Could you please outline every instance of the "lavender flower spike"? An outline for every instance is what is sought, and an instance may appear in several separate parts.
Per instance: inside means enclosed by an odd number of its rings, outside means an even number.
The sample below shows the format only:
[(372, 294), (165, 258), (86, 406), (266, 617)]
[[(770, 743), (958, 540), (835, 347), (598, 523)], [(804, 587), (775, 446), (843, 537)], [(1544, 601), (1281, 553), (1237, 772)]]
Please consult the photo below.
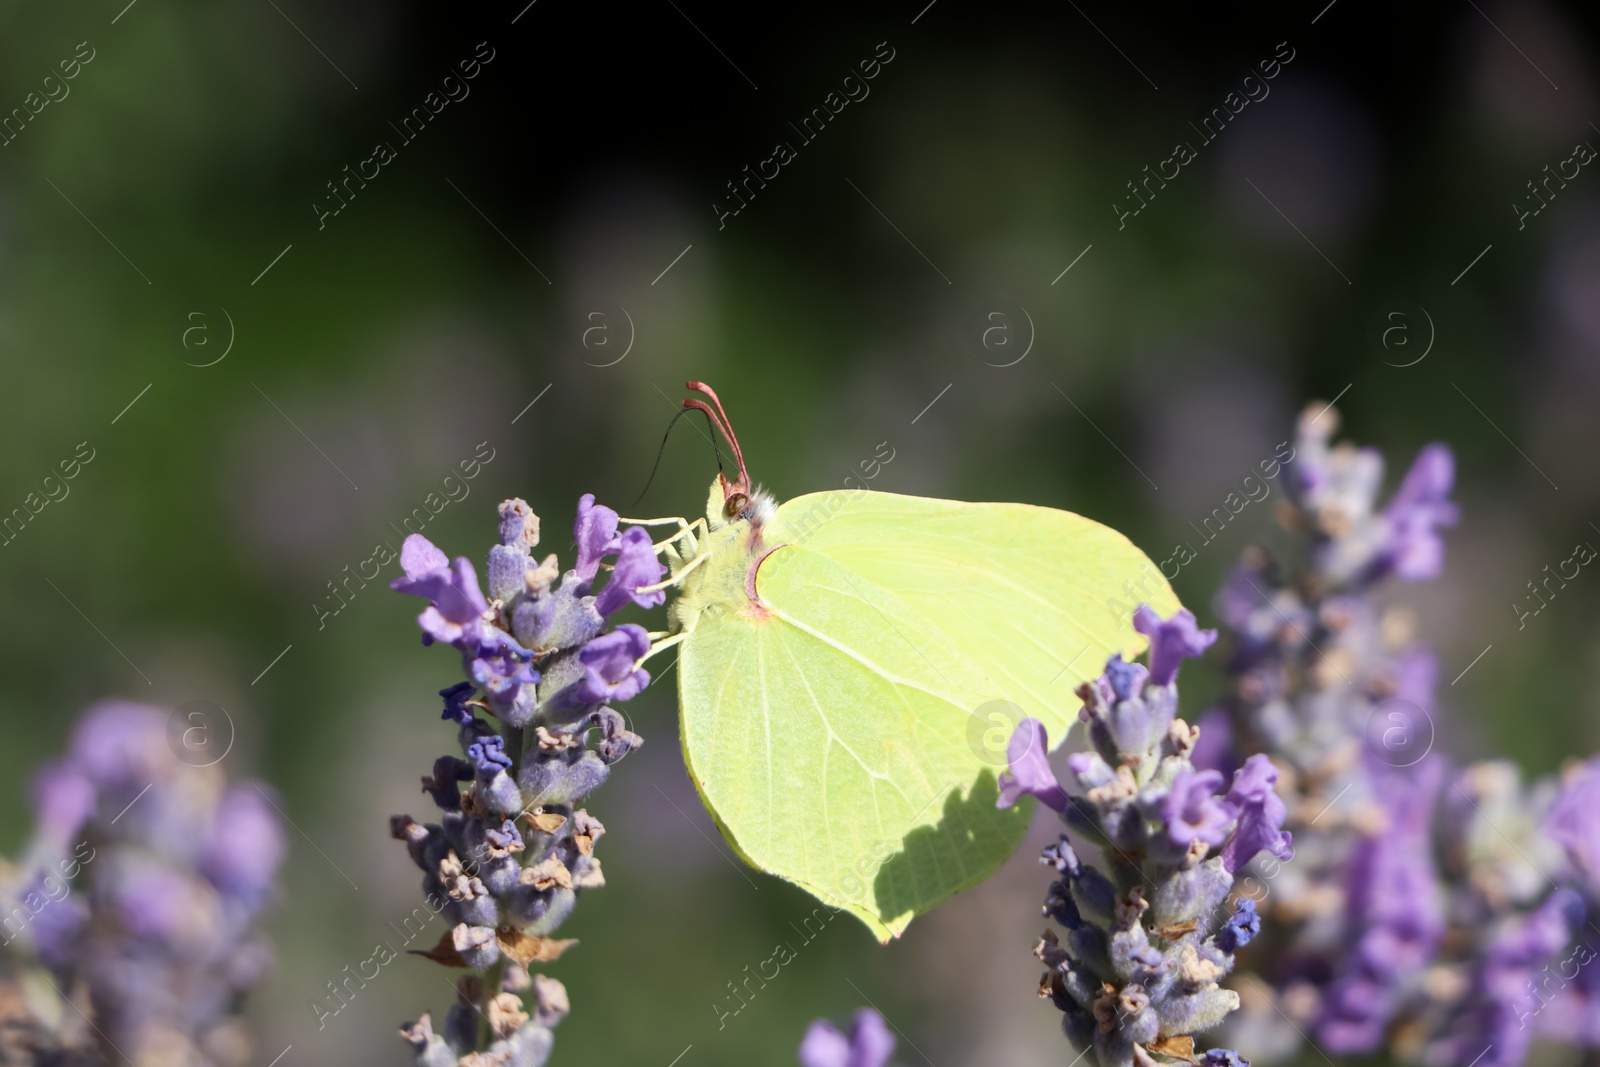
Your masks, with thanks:
[[(443, 553), (417, 535), (408, 539), (401, 559), (407, 575), (392, 584), (399, 591), (428, 597), (432, 605), (418, 618), (426, 639), (456, 646), (467, 678), (440, 691), (464, 757), (442, 755), (422, 785), (442, 811), (437, 823), (421, 824), (407, 814), (391, 818), (391, 831), (423, 872), (422, 891), (449, 927), (428, 958), (472, 973), (457, 981), (457, 998), (438, 1033), (426, 1013), (400, 1030), (418, 1067), (480, 1067), (490, 1064), (542, 1067), (551, 1053), (554, 1027), (568, 1011), (566, 991), (559, 981), (527, 972), (529, 963), (555, 960), (572, 942), (552, 938), (584, 891), (602, 887), (605, 879), (593, 849), (606, 828), (579, 805), (608, 777), (612, 765), (643, 743), (613, 706), (642, 692), (651, 676), (637, 665), (649, 649), (648, 632), (632, 623), (608, 630), (607, 617), (629, 602), (645, 607), (661, 603), (660, 593), (639, 593), (663, 574), (647, 532), (637, 527), (617, 534), (617, 514), (585, 495), (578, 504), (576, 566), (559, 579), (555, 556), (533, 559), (540, 521), (522, 500), (500, 505), (500, 544), (491, 549), (487, 571), (492, 602), (485, 602), (467, 559), (450, 564)], [(619, 555), (610, 579), (597, 597), (591, 591), (605, 556)], [(62, 810), (70, 811), (70, 795), (63, 790)]]
[(881, 1067), (888, 1062), (896, 1043), (882, 1016), (874, 1009), (864, 1008), (858, 1011), (848, 1038), (826, 1019), (817, 1019), (809, 1027), (798, 1051), (798, 1060), (802, 1067)]
[[(1177, 663), (1208, 648), (1216, 634), (1196, 629), (1193, 616), (1184, 611), (1164, 622), (1143, 606), (1135, 617), (1151, 639), (1151, 670), (1111, 657), (1103, 676), (1078, 688), (1093, 752), (1074, 753), (1068, 761), (1079, 791), (1059, 799), (1063, 821), (1092, 844), (1107, 846), (1101, 867), (1081, 861), (1065, 835), (1041, 857), (1059, 876), (1047, 893), (1043, 911), (1066, 931), (1047, 929), (1034, 950), (1046, 970), (1038, 988), (1063, 1014), (1064, 1031), (1083, 1057), (1093, 1051), (1097, 1067), (1146, 1067), (1178, 1061), (1215, 1067), (1242, 1067), (1247, 1063), (1230, 1048), (1196, 1053), (1194, 1036), (1215, 1026), (1239, 1006), (1239, 995), (1218, 984), (1234, 968), (1234, 955), (1260, 928), (1252, 905), (1227, 909), (1237, 867), (1228, 865), (1229, 848), (1255, 854), (1256, 823), (1273, 819), (1259, 769), (1243, 769), (1229, 795), (1221, 795), (1222, 773), (1196, 770), (1190, 758), (1199, 732), (1175, 716)], [(1029, 720), (1014, 733), (1008, 795), (1065, 793), (1048, 772), (1043, 726)]]

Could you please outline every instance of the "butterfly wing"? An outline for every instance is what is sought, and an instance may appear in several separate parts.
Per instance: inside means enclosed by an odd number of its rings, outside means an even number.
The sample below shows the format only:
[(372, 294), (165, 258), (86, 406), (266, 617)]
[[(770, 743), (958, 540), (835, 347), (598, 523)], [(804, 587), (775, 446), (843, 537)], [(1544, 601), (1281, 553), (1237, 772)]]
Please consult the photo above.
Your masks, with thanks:
[(755, 867), (793, 881), (824, 901), (858, 915), (882, 941), (901, 932), (914, 915), (983, 880), (1012, 853), (1027, 828), (1026, 809), (996, 810), (996, 766), (980, 759), (969, 740), (972, 711), (998, 696), (979, 665), (953, 641), (895, 596), (833, 558), (799, 544), (776, 551), (762, 563), (758, 576), (760, 608), (741, 596), (703, 614), (681, 648), (680, 691), (685, 762), (704, 802), (739, 853)]
[(976, 666), (999, 694), (1045, 724), (1053, 744), (1062, 741), (1081, 704), (1074, 692), (1080, 682), (1100, 674), (1110, 654), (1137, 655), (1148, 642), (1132, 628), (1131, 615), (1138, 603), (1149, 603), (1163, 618), (1181, 606), (1159, 569), (1122, 534), (1082, 516), (1055, 509), (1015, 503), (967, 503), (860, 490), (820, 492), (785, 502), (766, 531), (767, 544), (793, 543), (819, 554), (893, 596)]

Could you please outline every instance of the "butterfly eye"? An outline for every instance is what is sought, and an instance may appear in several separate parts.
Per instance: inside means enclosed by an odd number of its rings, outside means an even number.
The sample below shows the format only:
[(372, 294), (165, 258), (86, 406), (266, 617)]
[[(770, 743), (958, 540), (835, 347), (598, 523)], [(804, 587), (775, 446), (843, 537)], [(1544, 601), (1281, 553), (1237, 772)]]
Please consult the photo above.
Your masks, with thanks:
[(738, 515), (748, 504), (748, 496), (743, 493), (736, 493), (728, 498), (724, 506), (724, 512), (726, 517), (731, 519)]

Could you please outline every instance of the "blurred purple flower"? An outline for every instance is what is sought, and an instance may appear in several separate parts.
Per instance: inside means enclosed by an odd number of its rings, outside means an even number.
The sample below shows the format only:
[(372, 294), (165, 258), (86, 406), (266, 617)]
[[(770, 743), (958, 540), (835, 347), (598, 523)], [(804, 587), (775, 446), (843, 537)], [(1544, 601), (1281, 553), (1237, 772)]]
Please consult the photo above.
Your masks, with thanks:
[(260, 905), (271, 891), (277, 871), (287, 853), (287, 844), (278, 814), (257, 790), (240, 785), (230, 788), (218, 806), (201, 862), (201, 868), (218, 888), (254, 907)]
[(892, 1055), (896, 1043), (882, 1016), (873, 1009), (864, 1008), (857, 1011), (849, 1037), (844, 1036), (828, 1019), (818, 1019), (810, 1025), (798, 1050), (798, 1060), (802, 1067), (883, 1067)]
[(39, 821), (39, 834), (58, 849), (65, 849), (94, 812), (97, 800), (97, 793), (93, 783), (83, 774), (68, 763), (49, 764), (34, 777), (33, 794)]
[(1565, 776), (1558, 796), (1545, 819), (1544, 830), (1555, 842), (1565, 848), (1571, 860), (1583, 873), (1591, 886), (1600, 889), (1600, 757), (1595, 757), (1576, 767)]
[(1436, 579), (1443, 570), (1444, 544), (1436, 529), (1442, 526), (1452, 526), (1459, 520), (1459, 509), (1448, 498), (1453, 485), (1454, 465), (1451, 450), (1442, 444), (1430, 444), (1421, 450), (1383, 514), (1390, 530), (1389, 543), (1379, 554), (1376, 564), (1382, 570), (1390, 570), (1404, 582)]
[(69, 753), (69, 760), (101, 790), (129, 787), (141, 789), (156, 777), (170, 771), (173, 757), (167, 746), (165, 732), (166, 714), (158, 709), (121, 700), (108, 700), (97, 703), (87, 710), (73, 732)]
[(1445, 929), (1443, 902), (1431, 852), (1432, 812), (1445, 773), (1445, 762), (1434, 756), (1403, 772), (1386, 769), (1374, 782), (1384, 819), (1383, 830), (1357, 842), (1346, 875), (1350, 935), (1355, 939), (1325, 997), (1324, 1014), (1316, 1034), (1337, 1055), (1371, 1052), (1381, 1043), (1405, 993), (1433, 961)]
[[(270, 954), (253, 928), (269, 899), (287, 845), (276, 813), (252, 784), (229, 786), (216, 765), (189, 766), (169, 744), (167, 711), (122, 701), (106, 701), (88, 709), (75, 730), (67, 757), (40, 776), (35, 790), (41, 817), (18, 878), (0, 884), (9, 942), (25, 934), (61, 988), (74, 990), (72, 1007), (93, 1017), (97, 1036), (140, 1063), (210, 1062), (201, 1047), (220, 1028), (237, 1028), (241, 996), (264, 977)], [(73, 1019), (85, 1018), (62, 1005), (31, 1034), (49, 1063), (77, 1040)], [(256, 961), (247, 967), (236, 965), (245, 955)]]

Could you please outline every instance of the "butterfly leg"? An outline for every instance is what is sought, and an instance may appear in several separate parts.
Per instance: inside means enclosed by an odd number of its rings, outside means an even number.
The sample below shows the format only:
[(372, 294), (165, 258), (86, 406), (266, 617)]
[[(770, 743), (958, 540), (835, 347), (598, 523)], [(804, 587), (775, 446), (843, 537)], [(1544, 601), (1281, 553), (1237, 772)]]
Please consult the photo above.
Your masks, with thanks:
[(643, 526), (674, 525), (679, 527), (678, 532), (661, 541), (655, 543), (653, 547), (659, 552), (674, 542), (686, 537), (690, 539), (687, 552), (683, 552), (680, 556), (693, 557), (697, 552), (697, 543), (694, 537), (695, 530), (704, 535), (707, 531), (707, 521), (703, 517), (690, 522), (681, 516), (644, 519), (619, 518), (619, 524)]
[[(637, 587), (636, 593), (646, 593), (662, 590), (679, 584), (683, 578), (711, 556), (708, 551), (694, 556), (688, 562), (677, 569), (670, 578), (652, 585)], [(666, 550), (676, 556), (678, 554), (669, 546)]]
[(635, 664), (636, 668), (650, 658), (658, 653), (679, 643), (688, 637), (691, 631), (684, 631), (654, 642), (646, 653)]
[(688, 555), (694, 555), (697, 543), (696, 532), (703, 536), (707, 529), (707, 522), (703, 517), (690, 523), (682, 519), (675, 520), (682, 524), (678, 532), (656, 543), (652, 546), (659, 551), (666, 546), (683, 539), (688, 539)]
[(663, 518), (626, 518), (618, 517), (618, 525), (625, 526), (681, 526), (690, 526), (690, 521), (680, 515), (668, 515)]
[(707, 531), (706, 520), (702, 518), (692, 523), (679, 520), (685, 524), (677, 533), (653, 545), (654, 549), (663, 554), (674, 574), (681, 573), (686, 563), (691, 562), (702, 554), (700, 538), (695, 534), (704, 535)]

